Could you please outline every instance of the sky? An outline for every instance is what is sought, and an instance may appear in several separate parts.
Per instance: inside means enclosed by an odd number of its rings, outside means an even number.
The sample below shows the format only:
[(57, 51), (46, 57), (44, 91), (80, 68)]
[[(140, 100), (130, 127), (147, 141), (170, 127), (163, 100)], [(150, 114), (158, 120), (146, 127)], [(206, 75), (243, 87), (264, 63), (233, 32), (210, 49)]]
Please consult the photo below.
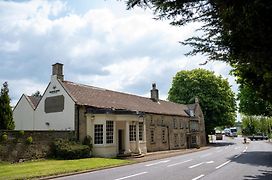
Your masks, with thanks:
[(161, 21), (155, 20), (151, 10), (136, 8), (128, 11), (124, 1), (112, 0), (69, 0), (65, 1), (49, 0), (19, 1), (0, 1), (0, 83), (8, 82), (12, 106), (15, 106), (22, 94), (30, 95), (38, 91), (43, 93), (50, 80), (52, 65), (57, 62), (64, 64), (64, 79), (70, 81), (142, 96), (149, 97), (152, 83), (156, 83), (160, 94), (160, 99), (166, 99), (174, 76), (178, 71), (199, 68), (203, 68), (213, 71), (229, 81), (234, 92), (238, 92), (234, 77), (229, 75), (230, 67), (222, 62), (210, 62), (205, 65), (199, 65), (208, 59), (204, 56), (184, 56), (186, 52), (191, 51), (190, 47), (182, 46), (179, 42), (199, 33), (194, 31), (202, 25), (195, 23), (180, 27), (172, 27), (168, 21)]

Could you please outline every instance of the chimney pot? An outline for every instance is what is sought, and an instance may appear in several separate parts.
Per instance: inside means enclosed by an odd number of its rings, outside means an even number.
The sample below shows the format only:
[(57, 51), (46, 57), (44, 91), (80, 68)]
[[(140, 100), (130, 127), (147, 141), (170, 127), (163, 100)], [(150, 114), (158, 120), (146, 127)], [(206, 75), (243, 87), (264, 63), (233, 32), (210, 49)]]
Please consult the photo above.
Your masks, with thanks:
[(152, 83), (152, 89), (156, 89), (156, 83)]
[(157, 88), (156, 90), (156, 83), (152, 83), (151, 95), (151, 99), (156, 102), (159, 100), (159, 92)]

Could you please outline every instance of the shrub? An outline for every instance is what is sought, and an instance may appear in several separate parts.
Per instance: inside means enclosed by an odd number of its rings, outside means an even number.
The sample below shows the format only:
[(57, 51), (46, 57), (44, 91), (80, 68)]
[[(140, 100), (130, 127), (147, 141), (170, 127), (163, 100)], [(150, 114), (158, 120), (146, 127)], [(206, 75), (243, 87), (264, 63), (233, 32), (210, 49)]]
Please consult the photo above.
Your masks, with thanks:
[(32, 144), (33, 140), (33, 139), (30, 135), (28, 138), (27, 136), (26, 143), (27, 144)]
[(54, 141), (52, 147), (52, 153), (55, 158), (66, 159), (76, 159), (90, 157), (90, 147), (86, 145), (83, 145), (74, 141), (71, 141), (62, 139), (58, 139)]
[(21, 137), (24, 135), (24, 131), (22, 130), (21, 129), (18, 133), (18, 136)]
[(88, 135), (86, 136), (85, 137), (82, 144), (85, 145), (89, 146), (91, 151), (92, 149), (92, 145), (93, 147), (92, 141), (92, 137)]
[(15, 140), (14, 138), (13, 142), (16, 143), (20, 142), (21, 138), (24, 136), (24, 132), (25, 131), (21, 130), (15, 133)]
[(3, 133), (1, 137), (1, 141), (5, 142), (6, 141), (8, 140), (8, 135), (5, 133)]

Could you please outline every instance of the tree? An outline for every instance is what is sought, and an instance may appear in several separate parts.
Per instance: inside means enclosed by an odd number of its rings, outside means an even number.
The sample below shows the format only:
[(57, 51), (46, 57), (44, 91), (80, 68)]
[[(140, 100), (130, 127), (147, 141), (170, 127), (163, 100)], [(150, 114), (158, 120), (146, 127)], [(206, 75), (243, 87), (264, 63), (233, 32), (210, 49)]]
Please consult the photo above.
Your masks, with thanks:
[(36, 92), (31, 95), (31, 96), (40, 98), (42, 96), (40, 92), (41, 91), (36, 91)]
[(181, 43), (190, 46), (194, 49), (187, 55), (194, 55), (198, 53), (203, 54), (208, 56), (209, 60), (217, 60), (229, 63), (234, 69), (233, 74), (237, 77), (239, 84), (244, 84), (257, 92), (258, 96), (272, 103), (272, 96), (271, 92), (272, 88), (272, 30), (271, 23), (272, 25), (272, 1), (268, 0), (208, 0), (204, 1), (198, 0), (128, 0), (127, 5), (128, 9), (138, 6), (145, 8), (147, 7), (152, 9), (157, 17), (156, 18), (161, 20), (166, 19), (171, 20), (172, 25), (181, 26), (193, 22), (202, 22), (203, 26), (200, 28), (203, 32), (202, 36), (192, 37)]
[(246, 135), (251, 135), (259, 133), (263, 133), (267, 135), (271, 135), (272, 119), (272, 118), (269, 118), (261, 116), (242, 116), (242, 124), (243, 134)]
[(259, 127), (259, 121), (255, 118), (252, 116), (243, 116), (242, 119), (242, 127), (243, 131), (242, 129), (244, 135), (251, 135), (256, 134), (259, 130), (258, 131)]
[(250, 116), (272, 116), (272, 104), (269, 102), (259, 97), (257, 93), (246, 85), (242, 85), (240, 86), (239, 87), (238, 99), (239, 101), (239, 112), (245, 115)]
[(15, 127), (12, 114), (12, 109), (10, 105), (10, 98), (8, 92), (9, 94), (8, 84), (6, 81), (3, 85), (2, 89), (1, 87), (0, 102), (0, 129), (3, 130), (13, 130)]
[(234, 124), (236, 115), (236, 107), (235, 96), (230, 87), (228, 81), (220, 76), (216, 76), (213, 72), (207, 70), (201, 69), (197, 69), (189, 71), (183, 70), (177, 73), (173, 79), (172, 86), (168, 93), (168, 100), (178, 103), (184, 104), (188, 104), (193, 103), (194, 98), (197, 96), (200, 101), (200, 105), (202, 109), (204, 116), (206, 133), (210, 133), (216, 126), (231, 126)]

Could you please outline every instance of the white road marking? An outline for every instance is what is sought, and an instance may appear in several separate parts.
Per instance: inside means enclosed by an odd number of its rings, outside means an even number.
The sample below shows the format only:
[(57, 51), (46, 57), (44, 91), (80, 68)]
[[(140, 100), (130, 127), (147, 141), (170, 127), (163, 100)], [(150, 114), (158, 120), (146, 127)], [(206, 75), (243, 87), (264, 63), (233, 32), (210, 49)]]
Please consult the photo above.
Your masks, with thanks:
[(247, 148), (247, 146), (243, 151), (243, 153), (246, 152)]
[(234, 156), (235, 160), (237, 158), (242, 154), (237, 154), (239, 155)]
[(221, 147), (216, 147), (216, 149), (219, 149)]
[(233, 148), (236, 149), (238, 149), (238, 147)]
[(146, 172), (143, 172), (139, 173), (127, 176), (120, 178), (114, 180), (121, 180), (133, 177), (137, 176), (148, 173)]
[(205, 162), (208, 164), (214, 163), (214, 161), (207, 161), (209, 162)]
[(193, 168), (201, 165), (205, 162), (201, 162), (201, 163), (196, 164), (188, 167), (189, 168)]
[(216, 167), (216, 169), (218, 169), (222, 167), (230, 162), (230, 160)]
[(156, 164), (166, 163), (170, 161), (171, 160), (163, 160), (165, 161), (160, 161), (155, 163), (144, 165), (148, 167), (149, 166), (158, 165)]
[(191, 159), (177, 163), (169, 165), (166, 167), (170, 167), (182, 164), (193, 160)]
[(224, 149), (228, 149), (228, 146), (224, 148)]
[(197, 180), (205, 176), (206, 175), (202, 174), (201, 175), (197, 177), (192, 179), (193, 180)]
[(201, 158), (206, 157), (211, 155), (211, 153), (208, 153), (200, 156)]

